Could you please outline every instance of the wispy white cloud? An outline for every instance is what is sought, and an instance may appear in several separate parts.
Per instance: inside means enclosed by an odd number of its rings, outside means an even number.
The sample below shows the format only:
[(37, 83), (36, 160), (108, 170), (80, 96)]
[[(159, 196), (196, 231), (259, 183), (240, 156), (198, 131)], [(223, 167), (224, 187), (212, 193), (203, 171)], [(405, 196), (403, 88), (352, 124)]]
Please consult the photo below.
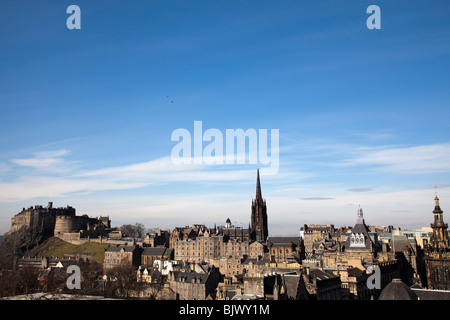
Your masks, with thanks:
[(10, 162), (16, 165), (23, 167), (27, 167), (35, 169), (40, 171), (47, 172), (66, 172), (74, 169), (77, 163), (76, 161), (68, 161), (62, 158), (70, 153), (68, 150), (63, 149), (59, 150), (37, 152), (33, 153), (33, 157), (25, 158), (11, 159)]
[(414, 174), (439, 173), (450, 173), (450, 143), (426, 144), (410, 146), (394, 145), (368, 145), (335, 141), (315, 139), (298, 139), (300, 142), (292, 142), (289, 147), (284, 148), (284, 151), (289, 154), (290, 162), (293, 159), (306, 164), (334, 167), (358, 167), (365, 166), (364, 170), (375, 170), (387, 173)]
[(169, 156), (157, 159), (128, 165), (98, 169), (89, 171), (81, 172), (74, 176), (78, 178), (86, 178), (109, 181), (128, 181), (143, 182), (147, 184), (153, 184), (186, 181), (190, 182), (207, 181), (241, 181), (247, 179), (255, 174), (253, 169), (238, 169), (240, 166), (226, 166), (224, 165), (214, 166), (199, 164), (174, 164)]
[(335, 198), (327, 197), (309, 197), (307, 198), (301, 198), (301, 200), (313, 200), (317, 201), (326, 200), (332, 200)]
[(366, 192), (371, 191), (375, 188), (369, 187), (357, 187), (355, 188), (351, 188), (347, 189), (347, 191), (354, 192)]
[[(149, 217), (158, 218), (162, 227), (168, 221), (177, 221), (181, 211), (189, 212), (189, 216), (197, 220), (212, 221), (202, 217), (214, 211), (216, 216), (237, 215), (237, 219), (247, 220), (248, 201), (243, 200), (236, 187), (226, 191), (226, 195), (214, 196), (218, 189), (207, 191), (203, 194), (194, 194), (179, 192), (175, 198), (167, 195), (142, 196), (139, 192), (133, 194), (133, 201), (126, 195), (109, 200), (106, 191), (137, 189), (154, 185), (181, 182), (198, 183), (224, 183), (250, 184), (255, 182), (255, 169), (248, 166), (176, 165), (167, 157), (120, 166), (89, 169), (83, 168), (83, 162), (74, 164), (70, 159), (71, 153), (66, 150), (34, 153), (32, 157), (11, 160), (8, 169), (17, 170), (16, 180), (0, 181), (0, 202), (27, 201), (34, 198), (65, 199), (71, 204), (73, 198), (82, 199), (81, 203), (98, 197), (101, 191), (103, 199), (112, 204), (104, 209), (123, 220), (130, 216), (134, 219)], [(427, 210), (434, 192), (432, 184), (421, 190), (387, 186), (371, 187), (352, 187), (351, 182), (322, 184), (312, 182), (322, 173), (313, 171), (305, 175), (291, 160), (287, 167), (281, 166), (277, 176), (262, 176), (265, 196), (270, 207), (270, 222), (275, 226), (290, 221), (294, 228), (305, 223), (333, 223), (352, 224), (355, 213), (348, 204), (361, 204), (367, 213), (367, 222), (375, 224), (390, 223), (394, 224), (404, 221), (427, 222)], [(439, 144), (408, 147), (389, 146), (385, 147), (373, 147), (350, 145), (323, 144), (312, 146), (319, 157), (324, 154), (333, 154), (333, 161), (323, 161), (322, 165), (326, 164), (332, 169), (338, 162), (338, 166), (374, 166), (380, 170), (400, 172), (406, 174), (422, 172), (448, 172), (450, 168), (450, 144)], [(445, 198), (450, 189), (441, 182), (439, 193)], [(32, 168), (36, 174), (28, 175), (23, 173), (20, 168)], [(51, 174), (51, 167), (59, 168), (61, 174)], [(318, 211), (327, 213), (318, 217)], [(118, 207), (113, 206), (117, 202), (123, 203)]]
[[(0, 201), (13, 201), (44, 196), (60, 197), (71, 193), (92, 192), (110, 190), (126, 190), (154, 185), (178, 182), (234, 182), (247, 183), (254, 181), (255, 175), (254, 169), (247, 166), (229, 165), (200, 165), (196, 164), (186, 165), (173, 163), (170, 157), (164, 157), (148, 161), (113, 167), (108, 167), (91, 170), (81, 169), (83, 163), (65, 159), (70, 155), (70, 151), (63, 149), (59, 150), (36, 152), (32, 157), (11, 159), (11, 163), (21, 167), (34, 169), (36, 173), (30, 176), (19, 172), (16, 180), (0, 181)], [(450, 144), (423, 145), (410, 147), (373, 147), (338, 144), (311, 144), (305, 143), (304, 147), (311, 148), (316, 155), (323, 158), (319, 165), (327, 165), (331, 168), (337, 166), (367, 166), (371, 169), (407, 174), (411, 174), (435, 172), (450, 172)], [(309, 178), (320, 176), (320, 172), (301, 173), (297, 168), (290, 163), (274, 177), (267, 176), (268, 181), (278, 180), (280, 184), (297, 184)], [(351, 192), (364, 192), (371, 191), (373, 187), (353, 188), (346, 188)], [(310, 196), (303, 199), (326, 200), (333, 198), (332, 196), (320, 197)], [(334, 161), (328, 161), (324, 154), (334, 157)]]
[(369, 150), (371, 149), (361, 150), (351, 158), (342, 162), (341, 165), (352, 166), (364, 165), (367, 166), (376, 166), (377, 169), (387, 172), (392, 172), (410, 174), (420, 174), (446, 172), (450, 172), (450, 143), (441, 144), (423, 145), (408, 147), (387, 147), (383, 149)]
[[(65, 159), (70, 152), (66, 150), (55, 150), (57, 151), (33, 153), (33, 157), (10, 160), (12, 164), (18, 165), (16, 180), (0, 181), (0, 201), (7, 202), (46, 196), (59, 197), (75, 193), (89, 193), (99, 191), (135, 189), (153, 185), (164, 184), (176, 182), (188, 182), (192, 183), (205, 182), (221, 183), (226, 182), (244, 182), (255, 181), (255, 168), (244, 165), (221, 165), (191, 164), (175, 164), (170, 157), (164, 157), (148, 161), (112, 167), (106, 167), (98, 169), (82, 169), (82, 163)], [(34, 169), (32, 176), (20, 170), (21, 167)], [(292, 173), (284, 173), (276, 177), (292, 178)], [(264, 169), (260, 172), (264, 176)]]

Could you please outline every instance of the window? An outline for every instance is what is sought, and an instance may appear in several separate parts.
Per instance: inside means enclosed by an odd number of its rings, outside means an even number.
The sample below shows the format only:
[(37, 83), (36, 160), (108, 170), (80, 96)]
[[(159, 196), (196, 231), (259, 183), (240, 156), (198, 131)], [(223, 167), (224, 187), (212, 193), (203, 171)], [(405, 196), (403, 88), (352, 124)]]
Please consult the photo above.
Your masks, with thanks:
[(437, 268), (435, 268), (434, 271), (434, 278), (436, 282), (440, 281), (439, 273), (439, 269)]

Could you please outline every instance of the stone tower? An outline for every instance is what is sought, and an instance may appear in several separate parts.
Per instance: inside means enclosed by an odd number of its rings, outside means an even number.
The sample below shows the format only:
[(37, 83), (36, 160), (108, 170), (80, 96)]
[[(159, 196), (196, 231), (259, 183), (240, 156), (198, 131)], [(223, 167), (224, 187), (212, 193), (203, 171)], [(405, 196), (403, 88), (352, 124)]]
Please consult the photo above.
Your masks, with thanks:
[(262, 197), (260, 181), (259, 170), (258, 168), (257, 173), (256, 198), (252, 200), (251, 226), (251, 236), (253, 240), (260, 241), (266, 241), (268, 236), (268, 225), (267, 216), (266, 201)]
[(435, 207), (433, 212), (434, 216), (434, 223), (431, 224), (431, 226), (433, 233), (430, 240), (430, 244), (435, 250), (440, 249), (444, 249), (444, 250), (449, 248), (449, 241), (447, 231), (448, 226), (443, 220), (443, 212), (440, 207), (439, 203), (439, 199), (436, 195), (435, 199)]

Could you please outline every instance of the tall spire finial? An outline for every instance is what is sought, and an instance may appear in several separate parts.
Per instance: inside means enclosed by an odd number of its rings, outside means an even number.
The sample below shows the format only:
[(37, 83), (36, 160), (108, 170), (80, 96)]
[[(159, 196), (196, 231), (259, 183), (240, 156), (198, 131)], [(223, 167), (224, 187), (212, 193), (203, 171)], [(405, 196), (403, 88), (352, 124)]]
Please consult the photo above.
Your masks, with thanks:
[(360, 204), (357, 211), (357, 222), (362, 223), (363, 223), (364, 219), (363, 221), (363, 209), (362, 211)]
[(260, 183), (259, 168), (257, 170), (257, 177), (256, 194), (256, 199), (262, 199), (262, 196)]
[(438, 199), (437, 194), (434, 199), (435, 201), (435, 206), (437, 207), (441, 206), (439, 204), (439, 197)]

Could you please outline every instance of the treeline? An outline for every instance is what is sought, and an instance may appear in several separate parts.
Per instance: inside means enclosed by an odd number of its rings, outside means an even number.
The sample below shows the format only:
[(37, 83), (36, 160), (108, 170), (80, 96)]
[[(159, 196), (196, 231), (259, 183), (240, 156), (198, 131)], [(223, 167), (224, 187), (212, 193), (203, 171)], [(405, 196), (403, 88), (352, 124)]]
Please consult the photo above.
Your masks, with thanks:
[(121, 226), (118, 228), (122, 233), (125, 236), (135, 238), (144, 238), (147, 233), (150, 234), (157, 232), (155, 228), (147, 228), (141, 223), (136, 222), (134, 225), (130, 224), (125, 224)]
[[(154, 282), (149, 284), (137, 281), (137, 270), (131, 266), (122, 266), (113, 268), (104, 272), (102, 263), (93, 261), (80, 261), (76, 264), (80, 267), (81, 275), (80, 280), (80, 289), (70, 289), (67, 285), (67, 281), (71, 274), (66, 272), (66, 268), (52, 268), (51, 273), (44, 276), (45, 270), (34, 268), (17, 268), (17, 257), (10, 256), (6, 259), (0, 259), (0, 298), (11, 297), (22, 295), (30, 295), (30, 299), (40, 299), (35, 296), (31, 297), (32, 294), (39, 293), (44, 293), (48, 295), (68, 294), (72, 295), (75, 300), (77, 296), (101, 296), (107, 298), (130, 299), (136, 299), (144, 297), (147, 299), (156, 299), (164, 287), (163, 281)], [(41, 299), (47, 299), (46, 296)]]
[(85, 261), (78, 264), (81, 271), (81, 288), (78, 290), (69, 290), (66, 285), (67, 280), (69, 275), (65, 269), (53, 268), (50, 275), (43, 278), (44, 270), (33, 268), (18, 268), (17, 265), (18, 258), (13, 256), (9, 256), (0, 258), (0, 298), (7, 297), (11, 297), (19, 295), (26, 295), (40, 292), (60, 294), (65, 293), (80, 295), (104, 295), (104, 290), (101, 282), (102, 270), (102, 263), (91, 261)]

